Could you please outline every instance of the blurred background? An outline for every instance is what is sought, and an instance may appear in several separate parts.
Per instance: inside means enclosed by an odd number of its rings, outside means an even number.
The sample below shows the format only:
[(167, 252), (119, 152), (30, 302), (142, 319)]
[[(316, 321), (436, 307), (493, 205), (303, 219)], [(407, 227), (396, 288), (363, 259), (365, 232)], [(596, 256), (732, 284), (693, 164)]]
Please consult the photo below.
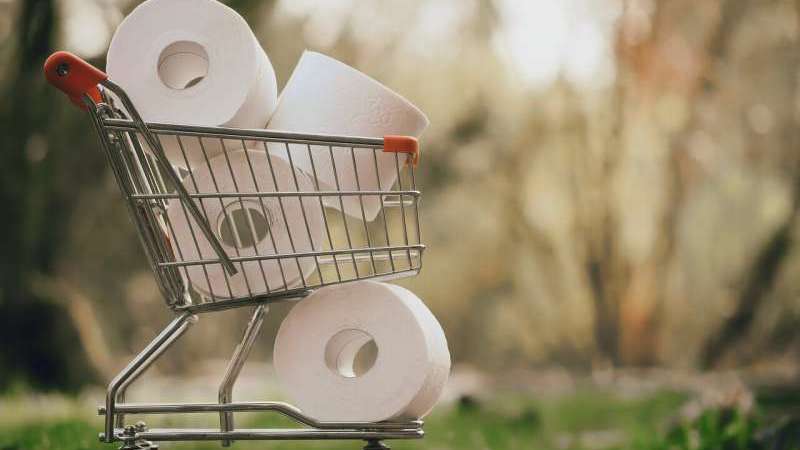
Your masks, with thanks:
[[(444, 404), (431, 416), (429, 437), (420, 443), (398, 443), (398, 448), (685, 448), (800, 448), (800, 298), (798, 232), (800, 228), (800, 2), (788, 0), (416, 0), (394, 1), (233, 0), (224, 2), (244, 15), (269, 55), (282, 88), (304, 48), (321, 51), (354, 66), (404, 95), (428, 114), (432, 124), (421, 139), (423, 153), (417, 180), (424, 194), (422, 233), (428, 248), (422, 275), (400, 282), (425, 300), (445, 328), (455, 366)], [(0, 448), (94, 448), (98, 420), (90, 414), (104, 384), (170, 320), (89, 119), (43, 81), (42, 62), (55, 49), (70, 50), (101, 68), (114, 29), (137, 0), (0, 0), (0, 201), (5, 219), (0, 222)], [(215, 385), (250, 313), (244, 310), (208, 316), (153, 369), (131, 396), (141, 401), (215, 400)], [(274, 306), (236, 397), (280, 395), (269, 366), (274, 331), (290, 307)]]

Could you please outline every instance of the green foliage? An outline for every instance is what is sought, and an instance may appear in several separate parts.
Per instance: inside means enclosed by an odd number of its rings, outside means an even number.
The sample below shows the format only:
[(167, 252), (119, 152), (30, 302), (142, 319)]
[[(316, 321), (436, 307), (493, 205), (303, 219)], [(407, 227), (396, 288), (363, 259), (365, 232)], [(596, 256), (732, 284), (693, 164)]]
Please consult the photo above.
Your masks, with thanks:
[(797, 434), (797, 426), (786, 426), (792, 422), (782, 423), (775, 427), (763, 429), (758, 418), (732, 409), (712, 409), (704, 411), (697, 419), (675, 426), (662, 436), (652, 437), (640, 437), (636, 442), (635, 448), (646, 450), (783, 450), (798, 449), (798, 443), (790, 437)]
[(97, 448), (97, 449), (106, 448), (97, 441), (97, 430), (93, 425), (81, 420), (66, 420), (53, 423), (37, 424), (29, 424), (19, 427), (8, 429), (0, 429), (0, 450), (21, 450), (25, 449), (48, 450), (71, 450)]

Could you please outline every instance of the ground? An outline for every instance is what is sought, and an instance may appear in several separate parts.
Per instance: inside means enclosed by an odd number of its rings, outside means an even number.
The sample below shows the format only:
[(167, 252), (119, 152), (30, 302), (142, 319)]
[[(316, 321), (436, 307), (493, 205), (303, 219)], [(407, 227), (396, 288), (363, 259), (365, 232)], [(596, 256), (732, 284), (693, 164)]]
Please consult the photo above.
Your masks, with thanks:
[[(533, 397), (501, 394), (490, 400), (479, 400), (468, 396), (430, 415), (425, 424), (426, 437), (422, 440), (390, 442), (393, 449), (555, 449), (590, 449), (644, 447), (656, 444), (686, 400), (684, 393), (662, 392), (630, 399), (621, 398), (618, 394), (596, 390), (581, 390), (557, 399), (538, 400)], [(22, 421), (13, 425), (0, 425), (0, 450), (46, 450), (109, 449), (117, 446), (99, 443), (96, 438), (101, 425), (99, 418), (58, 418), (41, 421)], [(272, 449), (357, 449), (361, 446), (356, 442), (275, 442), (267, 445)], [(265, 414), (241, 418), (248, 427), (270, 426), (289, 426), (288, 422)], [(175, 448), (211, 449), (220, 448), (215, 442), (201, 444), (171, 444)], [(265, 448), (265, 443), (239, 442), (233, 448)]]
[[(561, 371), (548, 371), (531, 374), (514, 374), (511, 382), (488, 381), (460, 370), (453, 376), (444, 400), (425, 421), (425, 439), (388, 442), (393, 449), (466, 450), (610, 449), (697, 450), (781, 450), (800, 449), (800, 404), (800, 390), (785, 382), (779, 387), (749, 387), (738, 374), (692, 374), (664, 371), (637, 373), (610, 372), (580, 379)], [(100, 443), (96, 438), (101, 428), (101, 418), (91, 413), (102, 397), (102, 389), (71, 397), (60, 394), (34, 394), (24, 390), (0, 397), (0, 450), (50, 450), (115, 449), (120, 445)], [(233, 449), (361, 449), (362, 443), (349, 441), (301, 442), (236, 442)], [(216, 414), (196, 414), (180, 418), (157, 416), (131, 418), (131, 423), (143, 418), (153, 427), (197, 427), (212, 428), (218, 425)], [(152, 392), (140, 391), (138, 395), (169, 392), (182, 396), (187, 392), (177, 392), (179, 385), (191, 392), (200, 387), (207, 389), (209, 380), (199, 378), (194, 388), (191, 381), (170, 382), (153, 379), (143, 385)], [(237, 424), (247, 428), (294, 426), (291, 422), (272, 413), (237, 414)], [(221, 447), (215, 442), (162, 444), (162, 448), (207, 450)], [(246, 393), (248, 384), (246, 376), (242, 388)]]

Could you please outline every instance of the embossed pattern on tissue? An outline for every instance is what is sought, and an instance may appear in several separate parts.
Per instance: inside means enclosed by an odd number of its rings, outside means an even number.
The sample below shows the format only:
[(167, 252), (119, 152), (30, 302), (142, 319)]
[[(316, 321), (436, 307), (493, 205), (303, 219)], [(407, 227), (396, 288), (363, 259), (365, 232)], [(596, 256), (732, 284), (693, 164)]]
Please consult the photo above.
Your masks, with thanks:
[(354, 113), (351, 117), (351, 121), (355, 123), (365, 123), (371, 126), (376, 126), (387, 127), (392, 123), (392, 119), (395, 114), (395, 110), (388, 105), (386, 103), (385, 99), (372, 93), (366, 100), (367, 107), (365, 112)]

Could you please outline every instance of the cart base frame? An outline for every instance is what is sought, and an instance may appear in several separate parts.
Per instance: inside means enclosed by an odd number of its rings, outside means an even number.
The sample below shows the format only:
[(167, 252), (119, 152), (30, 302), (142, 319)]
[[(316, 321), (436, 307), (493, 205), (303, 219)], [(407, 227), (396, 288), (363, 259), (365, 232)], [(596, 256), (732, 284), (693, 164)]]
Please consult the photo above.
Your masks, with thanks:
[[(189, 312), (181, 313), (174, 319), (111, 381), (107, 389), (105, 406), (98, 408), (98, 414), (105, 417), (105, 430), (98, 436), (102, 442), (122, 442), (121, 450), (158, 449), (156, 442), (169, 441), (219, 441), (224, 448), (237, 440), (362, 440), (366, 442), (364, 450), (381, 450), (390, 448), (381, 441), (389, 439), (414, 439), (424, 437), (423, 421), (365, 423), (355, 422), (321, 422), (305, 415), (297, 408), (287, 403), (271, 401), (259, 402), (233, 402), (232, 395), (234, 386), (260, 331), (269, 307), (266, 303), (254, 307), (253, 313), (240, 341), (234, 351), (218, 389), (218, 403), (125, 403), (125, 395), (128, 388), (175, 342), (198, 320), (197, 316)], [(187, 413), (218, 413), (220, 418), (220, 429), (149, 429), (143, 421), (126, 425), (125, 415), (142, 414), (183, 414)], [(272, 412), (288, 417), (302, 427), (295, 428), (237, 429), (234, 423), (234, 412)]]

